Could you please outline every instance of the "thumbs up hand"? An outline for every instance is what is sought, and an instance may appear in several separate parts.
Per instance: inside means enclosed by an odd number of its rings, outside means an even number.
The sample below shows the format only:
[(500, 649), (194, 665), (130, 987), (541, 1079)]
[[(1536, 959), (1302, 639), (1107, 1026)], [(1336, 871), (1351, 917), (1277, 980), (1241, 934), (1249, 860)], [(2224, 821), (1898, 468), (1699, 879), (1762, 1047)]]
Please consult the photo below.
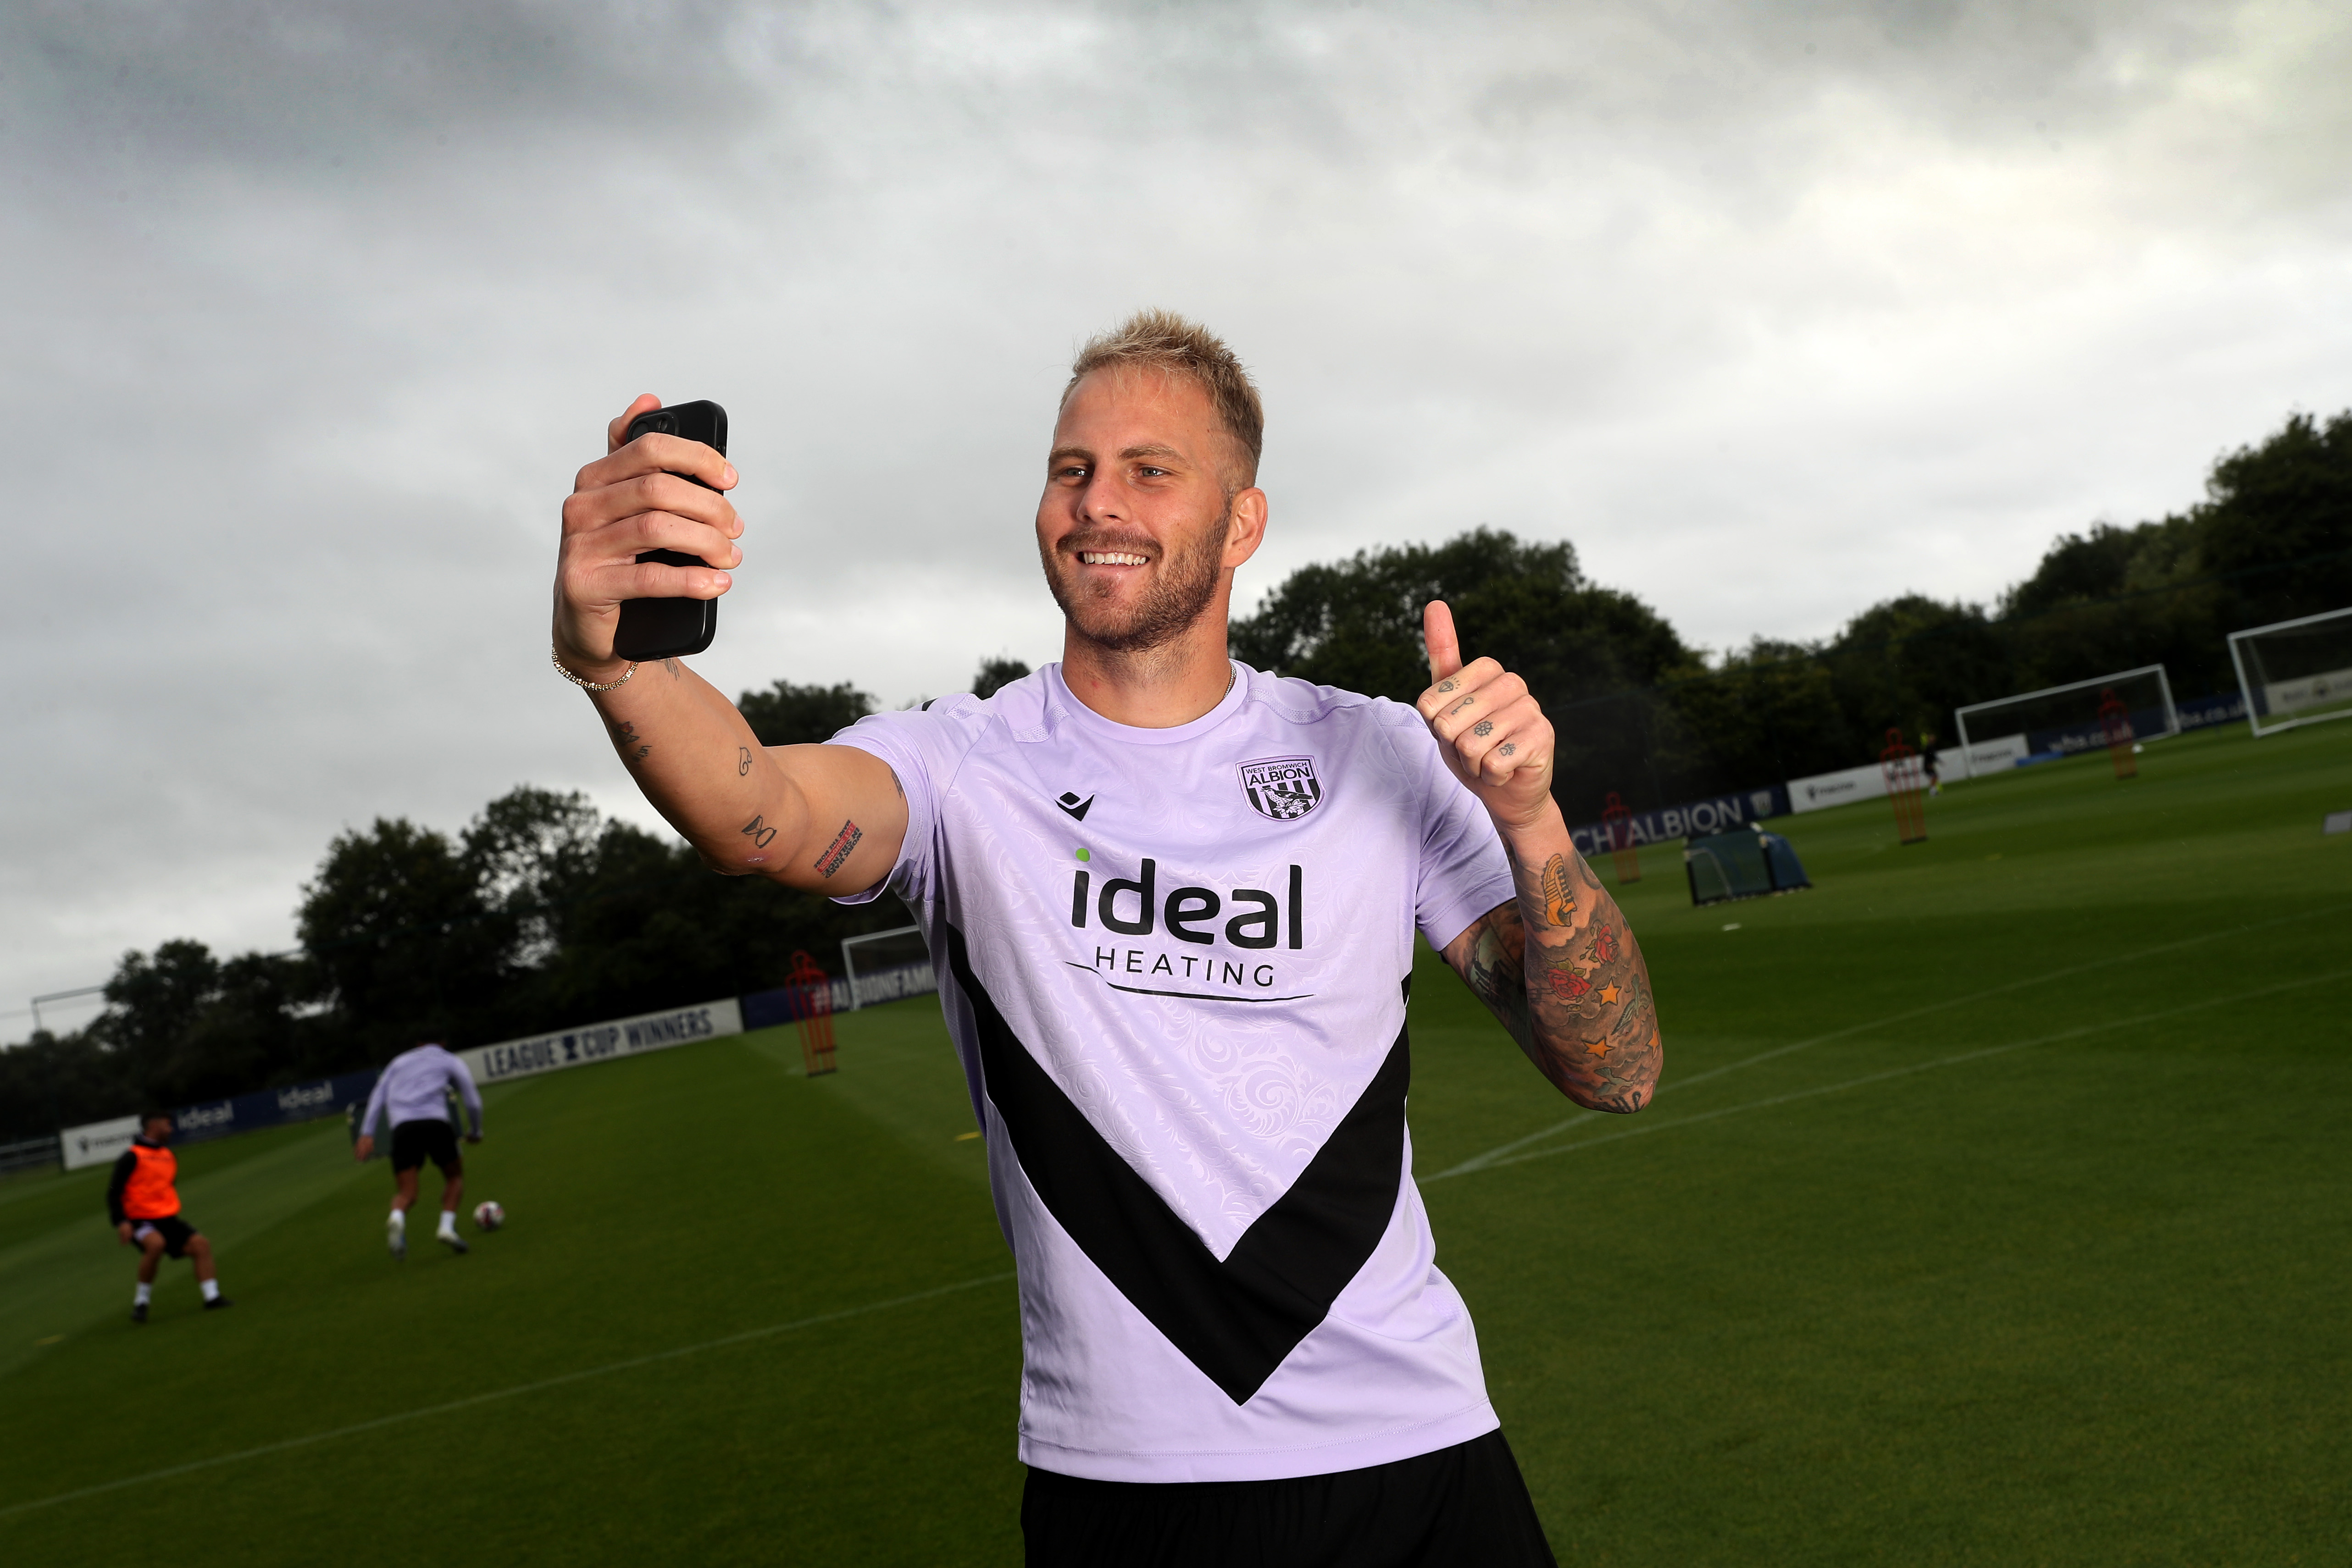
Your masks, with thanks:
[(1555, 732), (1522, 678), (1507, 672), (1493, 658), (1480, 657), (1465, 665), (1450, 607), (1435, 600), (1424, 608), (1424, 634), (1433, 682), (1415, 705), (1436, 739), (1450, 768), (1485, 804), (1507, 840), (1516, 831), (1534, 829), (1556, 812), (1549, 795), (1555, 758)]

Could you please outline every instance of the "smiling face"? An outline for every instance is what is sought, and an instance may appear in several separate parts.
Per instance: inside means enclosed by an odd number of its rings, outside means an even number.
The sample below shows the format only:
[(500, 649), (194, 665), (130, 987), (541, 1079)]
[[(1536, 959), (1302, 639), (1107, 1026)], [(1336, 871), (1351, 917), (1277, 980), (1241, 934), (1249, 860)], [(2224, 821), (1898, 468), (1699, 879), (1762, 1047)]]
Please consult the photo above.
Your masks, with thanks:
[(1036, 525), (1039, 549), (1049, 588), (1076, 636), (1116, 654), (1160, 648), (1213, 616), (1213, 628), (1223, 637), (1233, 569), (1250, 557), (1264, 535), (1265, 495), (1245, 483), (1246, 456), (1222, 425), (1208, 394), (1187, 377), (1152, 371), (1107, 369), (1087, 374), (1066, 399), (1057, 423)]

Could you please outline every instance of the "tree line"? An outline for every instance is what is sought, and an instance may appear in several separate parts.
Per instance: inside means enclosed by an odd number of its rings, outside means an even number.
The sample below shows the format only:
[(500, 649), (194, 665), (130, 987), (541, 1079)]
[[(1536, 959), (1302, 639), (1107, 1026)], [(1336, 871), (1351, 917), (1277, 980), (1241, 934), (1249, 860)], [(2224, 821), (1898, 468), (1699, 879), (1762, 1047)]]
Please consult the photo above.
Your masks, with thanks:
[(2352, 605), (2352, 411), (2321, 421), (2298, 413), (2263, 442), (2225, 455), (2211, 466), (2204, 498), (2178, 514), (2128, 527), (2105, 524), (2055, 539), (2032, 574), (1989, 606), (1906, 593), (1860, 612), (1836, 635), (1814, 643), (1764, 639), (1710, 657), (1637, 597), (1588, 580), (1569, 542), (1537, 543), (1484, 528), (1436, 545), (1373, 549), (1296, 572), (1231, 631), (1235, 655), (1247, 664), (1337, 686), (1410, 702), (1428, 683), (1419, 630), (1422, 604), (1444, 597), (1475, 647), (1525, 675), (1561, 735), (1555, 792), (1571, 822), (1597, 820), (1610, 791), (1641, 810), (1872, 762), (1892, 727), (1915, 745), (1956, 739), (1956, 707), (2161, 662), (2179, 699), (2236, 689), (2225, 639), (2230, 631)]
[[(422, 1040), (464, 1048), (572, 1024), (666, 1009), (782, 985), (796, 949), (834, 969), (841, 937), (909, 923), (905, 907), (890, 896), (852, 908), (760, 878), (714, 876), (683, 841), (602, 816), (583, 796), (524, 785), (489, 802), (455, 835), (393, 818), (336, 835), (299, 896), (294, 952), (223, 956), (190, 937), (125, 954), (105, 988), (103, 1011), (84, 1030), (42, 1032), (0, 1054), (0, 1142), (131, 1112), (142, 1103), (184, 1104), (378, 1064)], [(805, 686), (784, 682), (742, 695), (738, 706), (764, 745), (820, 742), (877, 708), (874, 696), (851, 685)], [(983, 695), (1029, 672), (1016, 661), (988, 660), (975, 686)]]
[[(1640, 809), (1862, 764), (1874, 758), (1889, 727), (1914, 741), (1954, 737), (1956, 706), (2160, 661), (2181, 698), (2232, 690), (2228, 631), (2352, 604), (2352, 410), (2322, 421), (2297, 413), (2266, 439), (2218, 459), (2200, 501), (2162, 519), (2060, 536), (2031, 575), (1989, 606), (1907, 593), (1861, 611), (1835, 635), (1814, 643), (1768, 640), (1710, 655), (1635, 596), (1589, 580), (1570, 542), (1537, 542), (1482, 528), (1438, 544), (1373, 549), (1295, 572), (1231, 629), (1235, 656), (1257, 667), (1408, 702), (1427, 685), (1418, 620), (1429, 598), (1446, 598), (1477, 645), (1527, 677), (1562, 736), (1556, 793), (1572, 821), (1593, 821), (1612, 790)], [(397, 818), (337, 836), (300, 897), (295, 953), (221, 957), (190, 938), (125, 955), (89, 1027), (0, 1052), (0, 1138), (123, 1113), (142, 1097), (177, 1104), (374, 1063), (423, 1038), (471, 1044), (781, 984), (793, 950), (828, 955), (843, 936), (906, 922), (894, 900), (851, 910), (759, 879), (712, 876), (686, 845), (600, 816), (583, 798), (523, 786), (491, 802), (454, 837)], [(781, 681), (738, 704), (765, 745), (821, 741), (876, 707), (855, 685), (802, 686)], [(1016, 660), (989, 660), (972, 687), (983, 696), (1029, 671)]]

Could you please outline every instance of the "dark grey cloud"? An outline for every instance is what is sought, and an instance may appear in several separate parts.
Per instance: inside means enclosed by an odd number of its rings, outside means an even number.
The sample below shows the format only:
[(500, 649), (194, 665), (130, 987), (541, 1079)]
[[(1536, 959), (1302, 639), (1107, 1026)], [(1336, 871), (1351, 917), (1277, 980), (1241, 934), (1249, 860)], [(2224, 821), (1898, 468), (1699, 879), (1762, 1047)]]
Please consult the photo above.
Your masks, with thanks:
[(1266, 387), (1275, 528), (1255, 587), (1307, 560), (1486, 523), (1575, 540), (1598, 577), (1637, 590), (1701, 641), (1821, 634), (1868, 601), (1905, 589), (1983, 598), (2022, 573), (2054, 530), (2182, 505), (2213, 455), (2304, 408), (2352, 403), (2352, 206), (2337, 176), (2352, 142), (2352, 27), (2324, 5), (1717, 4), (1606, 5), (18, 5), (0, 14), (1, 414), (21, 445), (0, 653), (15, 671), (18, 762), (0, 836), (0, 1000), (101, 977), (120, 949), (188, 933), (227, 947), (285, 943), (297, 885), (333, 831), (384, 812), (449, 827), (514, 782), (580, 787), (640, 814), (575, 696), (542, 667), (554, 507), (609, 415), (638, 390), (729, 403), (752, 533), (707, 671), (724, 686), (852, 678), (895, 702), (961, 685), (982, 653), (1053, 657), (1058, 633), (1025, 539), (1043, 434), (1074, 341), (1142, 302), (1190, 310), (1230, 335)]

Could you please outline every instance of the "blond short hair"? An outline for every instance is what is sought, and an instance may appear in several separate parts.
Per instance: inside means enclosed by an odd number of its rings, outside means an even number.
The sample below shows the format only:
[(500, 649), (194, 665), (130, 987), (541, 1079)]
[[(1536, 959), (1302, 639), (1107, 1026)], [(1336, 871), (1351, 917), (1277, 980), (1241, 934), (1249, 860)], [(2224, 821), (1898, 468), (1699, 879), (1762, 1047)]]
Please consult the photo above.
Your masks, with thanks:
[(1262, 449), (1264, 416), (1259, 393), (1243, 364), (1223, 341), (1203, 327), (1168, 310), (1147, 308), (1139, 311), (1118, 328), (1088, 339), (1073, 361), (1071, 376), (1062, 396), (1063, 404), (1086, 375), (1103, 369), (1150, 370), (1190, 379), (1208, 395), (1221, 424), (1244, 455), (1237, 484), (1228, 484), (1229, 493), (1254, 484)]

